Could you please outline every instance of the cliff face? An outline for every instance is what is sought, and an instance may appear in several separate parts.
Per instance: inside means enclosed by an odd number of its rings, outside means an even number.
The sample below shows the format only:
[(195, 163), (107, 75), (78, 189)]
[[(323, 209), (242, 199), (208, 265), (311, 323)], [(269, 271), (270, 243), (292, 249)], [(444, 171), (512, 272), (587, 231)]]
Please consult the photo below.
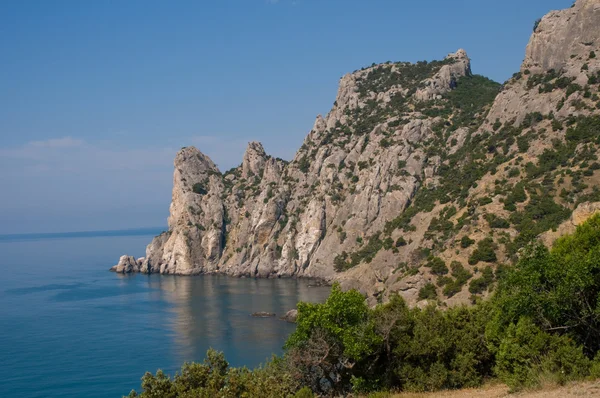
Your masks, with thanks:
[(558, 228), (580, 204), (600, 200), (597, 156), (600, 127), (598, 89), (600, 80), (600, 0), (580, 0), (570, 9), (551, 13), (542, 19), (531, 39), (521, 71), (503, 86), (471, 73), (470, 62), (464, 49), (449, 55), (443, 61), (381, 64), (342, 77), (334, 106), (325, 118), (320, 115), (291, 163), (268, 156), (260, 143), (250, 142), (240, 166), (222, 174), (208, 157), (192, 147), (182, 149), (176, 156), (169, 230), (153, 240), (142, 260), (123, 256), (114, 271), (189, 274), (220, 272), (236, 276), (264, 277), (295, 276), (340, 280), (345, 287), (358, 287), (374, 302), (398, 291), (412, 304), (438, 296), (450, 304), (467, 301), (472, 294), (486, 294), (500, 263), (508, 263), (518, 255), (519, 249), (545, 231)]

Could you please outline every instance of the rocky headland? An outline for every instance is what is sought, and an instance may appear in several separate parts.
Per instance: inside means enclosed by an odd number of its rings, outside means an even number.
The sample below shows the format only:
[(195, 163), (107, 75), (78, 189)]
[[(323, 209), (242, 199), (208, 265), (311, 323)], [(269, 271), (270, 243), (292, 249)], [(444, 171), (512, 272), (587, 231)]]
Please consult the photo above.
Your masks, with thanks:
[(342, 76), (332, 110), (325, 116), (317, 116), (314, 126), (291, 162), (269, 156), (258, 141), (249, 143), (240, 166), (222, 173), (211, 159), (193, 147), (183, 148), (176, 154), (168, 230), (152, 240), (143, 259), (123, 255), (112, 271), (190, 275), (212, 273), (251, 277), (307, 277), (340, 282), (344, 288), (358, 288), (373, 304), (399, 292), (412, 305), (440, 299), (453, 306), (487, 294), (504, 265), (514, 261), (524, 246), (537, 238), (550, 245), (561, 233), (567, 233), (600, 208), (600, 160), (600, 0), (577, 0), (571, 9), (549, 12), (535, 26), (520, 71), (502, 85), (473, 73), (467, 52), (459, 49), (439, 61), (411, 63), (401, 62), (376, 65)]

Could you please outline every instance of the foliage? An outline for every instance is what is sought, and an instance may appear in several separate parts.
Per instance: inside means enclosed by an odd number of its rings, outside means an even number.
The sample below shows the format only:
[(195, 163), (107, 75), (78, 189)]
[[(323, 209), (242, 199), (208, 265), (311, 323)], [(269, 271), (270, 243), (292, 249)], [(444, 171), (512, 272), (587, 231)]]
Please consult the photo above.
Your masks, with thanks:
[(472, 274), (464, 268), (464, 266), (459, 262), (454, 261), (451, 265), (452, 270), (451, 274), (455, 279), (451, 280), (444, 285), (443, 294), (448, 297), (451, 297), (460, 292), (462, 288), (466, 283), (472, 276)]
[(482, 293), (488, 289), (490, 285), (494, 282), (494, 276), (492, 268), (488, 266), (483, 269), (481, 277), (472, 280), (469, 285), (469, 292), (473, 294), (478, 294)]
[(488, 223), (490, 227), (490, 228), (505, 229), (510, 227), (510, 223), (507, 220), (495, 215), (496, 214), (486, 214), (485, 218)]
[(451, 388), (473, 387), (479, 385), (485, 376), (491, 373), (490, 356), (483, 339), (485, 327), (485, 314), (478, 308), (470, 309), (461, 307), (442, 312), (431, 305), (423, 310), (412, 310), (410, 322), (398, 325), (398, 329), (393, 331), (393, 339), (392, 343), (394, 358), (392, 365), (397, 383), (402, 389), (416, 391), (432, 391)]
[(590, 360), (583, 354), (581, 346), (577, 346), (567, 335), (553, 335), (543, 331), (527, 317), (523, 317), (515, 324), (510, 324), (498, 349), (495, 370), (500, 379), (513, 389), (519, 389), (525, 387), (539, 387), (543, 378), (554, 378), (558, 384), (563, 384), (568, 381), (581, 379), (590, 373)]
[(310, 167), (310, 161), (309, 159), (306, 155), (299, 159), (298, 164), (298, 168), (301, 172), (306, 173), (309, 171)]
[(571, 211), (563, 206), (555, 202), (551, 195), (542, 187), (533, 187), (529, 190), (530, 196), (529, 202), (525, 207), (523, 211), (515, 212), (510, 216), (510, 220), (520, 234), (513, 243), (512, 251), (515, 251), (520, 248), (533, 241), (540, 233), (557, 227), (570, 216)]
[(202, 183), (195, 183), (192, 188), (193, 192), (197, 194), (203, 195), (207, 194), (207, 190)]
[[(380, 238), (380, 233), (377, 233), (369, 238), (366, 245), (357, 251), (352, 253), (343, 252), (334, 258), (334, 269), (338, 272), (342, 272), (356, 266), (362, 262), (370, 263), (378, 252), (384, 247), (384, 242)], [(389, 248), (390, 248), (394, 241), (390, 241)]]
[(577, 142), (586, 141), (597, 138), (600, 130), (600, 116), (596, 115), (597, 116), (583, 117), (579, 117), (576, 125), (568, 128), (566, 134), (566, 138), (568, 141)]
[(462, 237), (460, 242), (462, 248), (467, 248), (471, 246), (471, 245), (475, 243), (475, 240), (474, 240), (470, 238), (466, 235)]
[(448, 268), (443, 260), (438, 257), (433, 257), (429, 259), (429, 260), (425, 265), (425, 266), (430, 268), (432, 273), (435, 275), (441, 276), (447, 274), (448, 272)]
[(492, 238), (488, 237), (478, 242), (477, 248), (473, 252), (469, 259), (469, 264), (474, 265), (481, 261), (488, 262), (495, 262), (497, 259), (495, 251), (496, 245)]
[(514, 268), (508, 270), (499, 284), (497, 297), (495, 301), (496, 309), (492, 335), (497, 340), (504, 330), (509, 324), (518, 322), (521, 317), (528, 317), (543, 330), (555, 330), (571, 337), (575, 342), (583, 347), (586, 354), (590, 357), (600, 349), (600, 216), (596, 215), (578, 228), (575, 234), (558, 239), (551, 251), (539, 245), (530, 249)]
[(426, 62), (428, 61), (420, 61), (414, 64), (402, 62), (394, 64), (394, 72), (389, 65), (383, 65), (372, 67), (365, 77), (358, 79), (359, 94), (363, 97), (367, 97), (369, 92), (382, 92), (387, 91), (392, 87), (396, 85), (412, 88), (416, 91), (416, 86), (422, 81), (436, 73), (441, 67), (455, 61), (449, 60)]
[(370, 318), (370, 312), (362, 295), (356, 291), (342, 292), (340, 286), (335, 284), (328, 299), (322, 304), (298, 303), (298, 309), (297, 328), (287, 341), (285, 347), (292, 352), (294, 366), (303, 372), (303, 381), (317, 392), (331, 391), (338, 392), (349, 388), (353, 373), (359, 372), (368, 366), (368, 358), (374, 351), (376, 346), (381, 343), (381, 339), (375, 332), (375, 324)]
[(132, 391), (128, 397), (152, 398), (201, 397), (209, 398), (218, 396), (225, 398), (250, 397), (264, 397), (269, 398), (292, 397), (299, 388), (298, 382), (294, 380), (287, 364), (282, 359), (274, 358), (266, 366), (251, 370), (244, 368), (231, 368), (222, 353), (209, 348), (203, 363), (186, 363), (174, 377), (170, 378), (160, 370), (154, 375), (148, 372), (143, 376), (141, 385), (143, 392), (139, 393)]
[(431, 283), (428, 283), (420, 289), (419, 292), (418, 296), (419, 300), (433, 300), (437, 298), (437, 295), (435, 286)]

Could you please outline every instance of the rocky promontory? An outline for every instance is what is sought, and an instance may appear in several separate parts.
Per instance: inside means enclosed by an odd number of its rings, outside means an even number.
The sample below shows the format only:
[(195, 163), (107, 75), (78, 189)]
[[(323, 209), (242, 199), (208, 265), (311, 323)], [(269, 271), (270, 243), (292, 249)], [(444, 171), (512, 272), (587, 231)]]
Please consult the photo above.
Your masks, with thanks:
[(334, 104), (328, 115), (319, 117), (291, 162), (268, 156), (260, 142), (249, 143), (240, 166), (222, 173), (210, 159), (192, 146), (176, 153), (168, 230), (153, 239), (141, 260), (123, 255), (113, 271), (191, 275), (213, 273), (252, 277), (312, 277), (360, 289), (374, 303), (396, 292), (413, 304), (442, 299), (452, 305), (487, 295), (503, 265), (515, 260), (524, 246), (569, 222), (575, 208), (596, 209), (594, 203), (600, 201), (599, 141), (600, 129), (600, 0), (579, 0), (568, 10), (551, 12), (536, 24), (520, 71), (502, 85), (473, 73), (467, 51), (458, 50), (437, 61), (383, 63), (342, 76)]

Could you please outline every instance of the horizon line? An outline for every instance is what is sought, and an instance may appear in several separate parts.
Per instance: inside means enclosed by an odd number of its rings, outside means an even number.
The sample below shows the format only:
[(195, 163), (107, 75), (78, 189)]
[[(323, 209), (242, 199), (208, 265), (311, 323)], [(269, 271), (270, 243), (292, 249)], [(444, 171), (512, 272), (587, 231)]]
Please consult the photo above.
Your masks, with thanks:
[(103, 230), (74, 231), (62, 232), (47, 232), (39, 233), (33, 232), (29, 233), (7, 234), (0, 234), (0, 241), (25, 240), (59, 238), (79, 238), (102, 237), (131, 236), (153, 235), (168, 229), (164, 226), (160, 227), (144, 227), (123, 229)]

